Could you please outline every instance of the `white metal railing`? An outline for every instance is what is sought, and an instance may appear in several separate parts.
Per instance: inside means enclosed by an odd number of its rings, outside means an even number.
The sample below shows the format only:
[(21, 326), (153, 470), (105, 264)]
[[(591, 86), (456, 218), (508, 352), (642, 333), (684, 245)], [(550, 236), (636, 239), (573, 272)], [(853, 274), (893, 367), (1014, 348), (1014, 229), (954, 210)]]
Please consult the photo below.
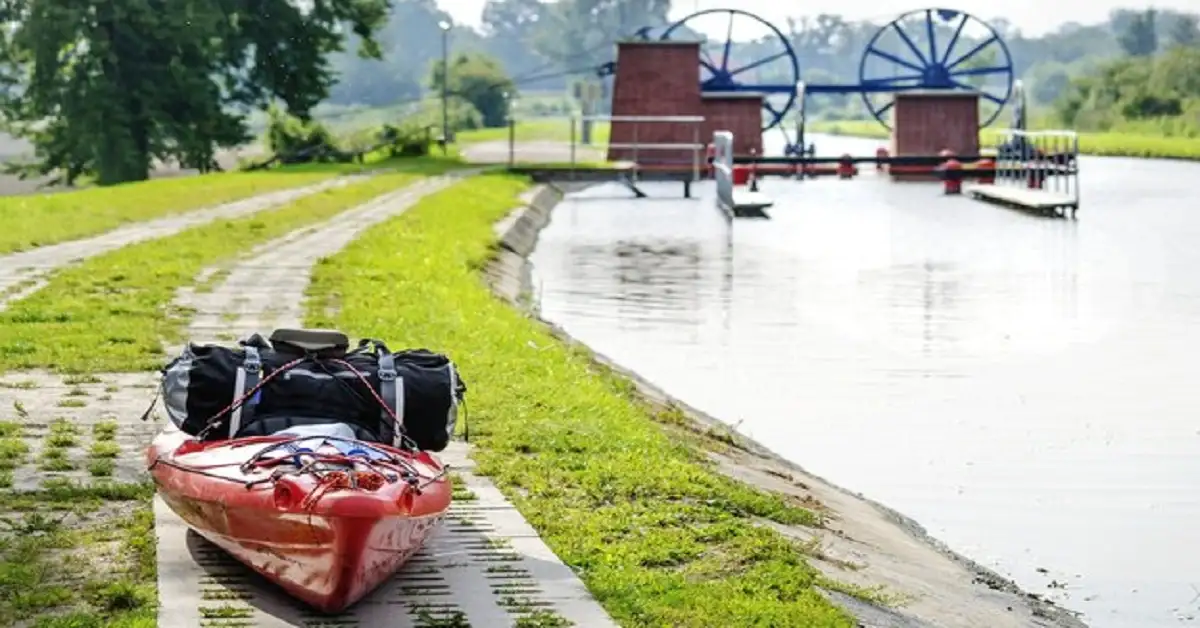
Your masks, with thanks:
[(713, 138), (713, 176), (716, 183), (718, 204), (724, 209), (729, 210), (734, 206), (733, 195), (733, 151), (734, 137), (732, 132), (726, 131), (715, 131)]
[(1029, 131), (1018, 129), (1006, 129), (994, 132), (995, 143), (992, 148), (995, 152), (996, 170), (995, 184), (1000, 185), (1036, 189), (1065, 196), (1077, 207), (1080, 196), (1079, 173), (1079, 141), (1077, 132), (1068, 130), (1051, 130)]
[[(640, 151), (690, 151), (691, 155), (692, 181), (700, 181), (707, 144), (701, 140), (705, 116), (610, 116), (596, 115), (580, 117), (580, 122), (606, 122), (610, 124), (610, 141), (607, 146), (610, 149), (622, 149), (632, 151), (632, 161), (635, 165), (632, 174), (636, 182)], [(692, 142), (639, 142), (639, 128), (644, 124), (691, 124)], [(611, 142), (612, 123), (632, 123), (632, 142)], [(575, 119), (572, 117), (572, 140), (575, 137)], [(572, 164), (575, 164), (574, 141), (572, 141)]]

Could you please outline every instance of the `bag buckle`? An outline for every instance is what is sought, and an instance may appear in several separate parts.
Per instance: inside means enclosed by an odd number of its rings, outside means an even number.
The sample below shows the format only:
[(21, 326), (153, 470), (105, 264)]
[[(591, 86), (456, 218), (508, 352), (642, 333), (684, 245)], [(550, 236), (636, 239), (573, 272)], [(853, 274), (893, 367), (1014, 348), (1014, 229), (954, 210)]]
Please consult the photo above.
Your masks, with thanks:
[(262, 363), (258, 352), (247, 347), (245, 358), (243, 361), (242, 368), (248, 373), (259, 373), (262, 368)]
[(378, 371), (378, 375), (381, 381), (395, 381), (398, 377), (398, 373), (396, 370), (386, 369), (381, 369)]

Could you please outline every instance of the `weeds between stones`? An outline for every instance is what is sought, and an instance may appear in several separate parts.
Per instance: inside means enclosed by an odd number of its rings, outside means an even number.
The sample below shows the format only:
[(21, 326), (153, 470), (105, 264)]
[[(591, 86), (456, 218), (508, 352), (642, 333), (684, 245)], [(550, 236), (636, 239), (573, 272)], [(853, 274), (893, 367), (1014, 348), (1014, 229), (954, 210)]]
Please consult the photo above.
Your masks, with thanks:
[[(93, 258), (54, 273), (45, 287), (25, 298), (11, 303), (0, 315), (0, 371), (43, 367), (70, 373), (88, 373), (150, 370), (162, 365), (164, 340), (178, 340), (186, 323), (186, 314), (170, 307), (178, 289), (190, 285), (201, 270), (306, 225), (318, 223), (413, 181), (417, 174), (383, 174), (365, 181), (308, 196), (282, 207), (233, 220), (224, 220), (189, 229), (168, 237), (142, 242)], [(70, 396), (58, 402), (61, 408), (79, 408), (87, 402)]]
[(73, 418), (61, 417), (42, 423), (17, 400), (10, 410), (0, 411), (0, 486), (0, 541), (0, 626), (25, 625), (49, 628), (142, 628), (157, 625), (157, 601), (155, 597), (153, 516), (148, 502), (154, 488), (146, 483), (123, 483), (75, 478), (84, 451), (115, 466), (118, 424), (110, 419), (94, 423), (87, 430)]
[(674, 437), (634, 397), (629, 382), (596, 369), (581, 349), (567, 347), (536, 322), (493, 297), (479, 275), (494, 249), (492, 225), (515, 207), (528, 182), (508, 175), (479, 176), (427, 197), (403, 215), (371, 229), (347, 249), (317, 265), (309, 295), (307, 324), (341, 329), (352, 335), (389, 338), (394, 346), (423, 346), (453, 355), (471, 389), (471, 433), (479, 472), (492, 477), (563, 561), (573, 568), (614, 618), (625, 624), (678, 626), (757, 625), (853, 626), (851, 619), (816, 592), (823, 579), (804, 559), (802, 545), (759, 523), (764, 520), (787, 525), (816, 525), (818, 515), (785, 498), (734, 481), (716, 471), (694, 439)]

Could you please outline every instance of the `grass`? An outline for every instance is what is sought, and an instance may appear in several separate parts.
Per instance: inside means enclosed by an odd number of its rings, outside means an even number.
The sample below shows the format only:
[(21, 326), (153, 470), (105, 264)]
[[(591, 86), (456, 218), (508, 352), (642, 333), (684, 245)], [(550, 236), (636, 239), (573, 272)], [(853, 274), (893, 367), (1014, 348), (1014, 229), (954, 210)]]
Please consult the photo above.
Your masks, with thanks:
[(177, 177), (109, 187), (99, 187), (46, 195), (27, 195), (0, 197), (0, 224), (5, 226), (0, 232), (0, 255), (95, 235), (129, 223), (147, 220), (220, 204), (280, 189), (305, 186), (336, 175), (338, 170), (312, 170), (280, 169), (266, 172), (215, 174), (190, 177)]
[[(188, 313), (171, 309), (177, 290), (192, 284), (195, 277), (204, 269), (233, 258), (296, 229), (328, 219), (363, 202), (411, 182), (417, 176), (411, 173), (382, 174), (362, 182), (309, 196), (282, 207), (235, 219), (218, 221), (170, 236), (128, 246), (56, 272), (43, 289), (12, 303), (0, 315), (0, 371), (41, 367), (71, 373), (134, 371), (157, 368), (163, 362), (163, 340), (178, 340)], [(69, 398), (58, 402), (64, 408), (83, 404), (81, 399)]]
[[(0, 626), (29, 626), (35, 628), (151, 628), (157, 625), (155, 538), (150, 500), (154, 488), (146, 483), (117, 483), (109, 480), (120, 452), (117, 443), (118, 422), (106, 419), (86, 429), (76, 421), (62, 417), (50, 420), (40, 440), (36, 461), (29, 457), (36, 434), (31, 434), (30, 415), (14, 403), (15, 420), (3, 417), (7, 409), (0, 409), (0, 488), (0, 565)], [(86, 447), (92, 479), (88, 484), (58, 474), (76, 471)], [(14, 484), (14, 473), (20, 473), (41, 486), (36, 491)], [(92, 377), (76, 380), (92, 384)]]
[[(1087, 155), (1200, 160), (1200, 138), (1154, 136), (1130, 132), (1079, 132), (1080, 152)], [(881, 139), (890, 139), (890, 132), (875, 121), (825, 121), (809, 122), (808, 129), (813, 132)], [(981, 144), (986, 145), (997, 143), (995, 135), (990, 136), (986, 128), (981, 133)]]
[(145, 484), (123, 485), (108, 483), (84, 486), (68, 482), (57, 482), (40, 491), (0, 491), (0, 510), (7, 514), (0, 518), (0, 626), (20, 625), (41, 628), (152, 628), (157, 625), (157, 600), (155, 590), (155, 544), (153, 518), (149, 500), (154, 488)]
[(562, 559), (576, 571), (607, 610), (623, 625), (670, 626), (853, 626), (854, 622), (815, 591), (824, 581), (806, 561), (803, 546), (760, 524), (765, 520), (792, 525), (818, 525), (818, 516), (800, 505), (731, 480), (714, 469), (699, 441), (667, 430), (635, 396), (631, 384), (595, 367), (586, 355), (559, 342), (544, 327), (493, 297), (478, 273), (491, 257), (495, 241), (492, 225), (514, 207), (527, 182), (519, 177), (495, 174), (478, 177), (427, 197), (400, 217), (372, 228), (350, 247), (318, 265), (309, 295), (307, 324), (336, 327), (358, 336), (388, 338), (392, 346), (427, 346), (453, 355), (472, 391), (471, 431), (480, 472), (492, 477)]

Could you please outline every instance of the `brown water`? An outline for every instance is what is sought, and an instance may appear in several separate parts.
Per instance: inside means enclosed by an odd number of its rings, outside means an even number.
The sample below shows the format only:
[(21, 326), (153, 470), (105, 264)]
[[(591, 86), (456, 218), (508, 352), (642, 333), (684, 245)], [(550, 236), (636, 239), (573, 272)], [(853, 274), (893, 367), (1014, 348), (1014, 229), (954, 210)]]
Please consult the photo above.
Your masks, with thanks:
[[(533, 257), (542, 313), (582, 341), (817, 474), (912, 516), (952, 548), (1077, 611), (1098, 627), (1200, 626), (1200, 363), (1200, 197), (1194, 190), (1200, 164), (1094, 158), (1083, 160), (1083, 205), (1077, 222), (1044, 219), (960, 198), (942, 197), (932, 185), (893, 185), (870, 173), (856, 181), (771, 181), (763, 189), (777, 199), (772, 221), (727, 223), (715, 208), (710, 187), (699, 200), (682, 200), (676, 185), (649, 186), (652, 199), (631, 202), (620, 188), (596, 187), (559, 205)], [(872, 154), (877, 142), (821, 138), (819, 152)]]

